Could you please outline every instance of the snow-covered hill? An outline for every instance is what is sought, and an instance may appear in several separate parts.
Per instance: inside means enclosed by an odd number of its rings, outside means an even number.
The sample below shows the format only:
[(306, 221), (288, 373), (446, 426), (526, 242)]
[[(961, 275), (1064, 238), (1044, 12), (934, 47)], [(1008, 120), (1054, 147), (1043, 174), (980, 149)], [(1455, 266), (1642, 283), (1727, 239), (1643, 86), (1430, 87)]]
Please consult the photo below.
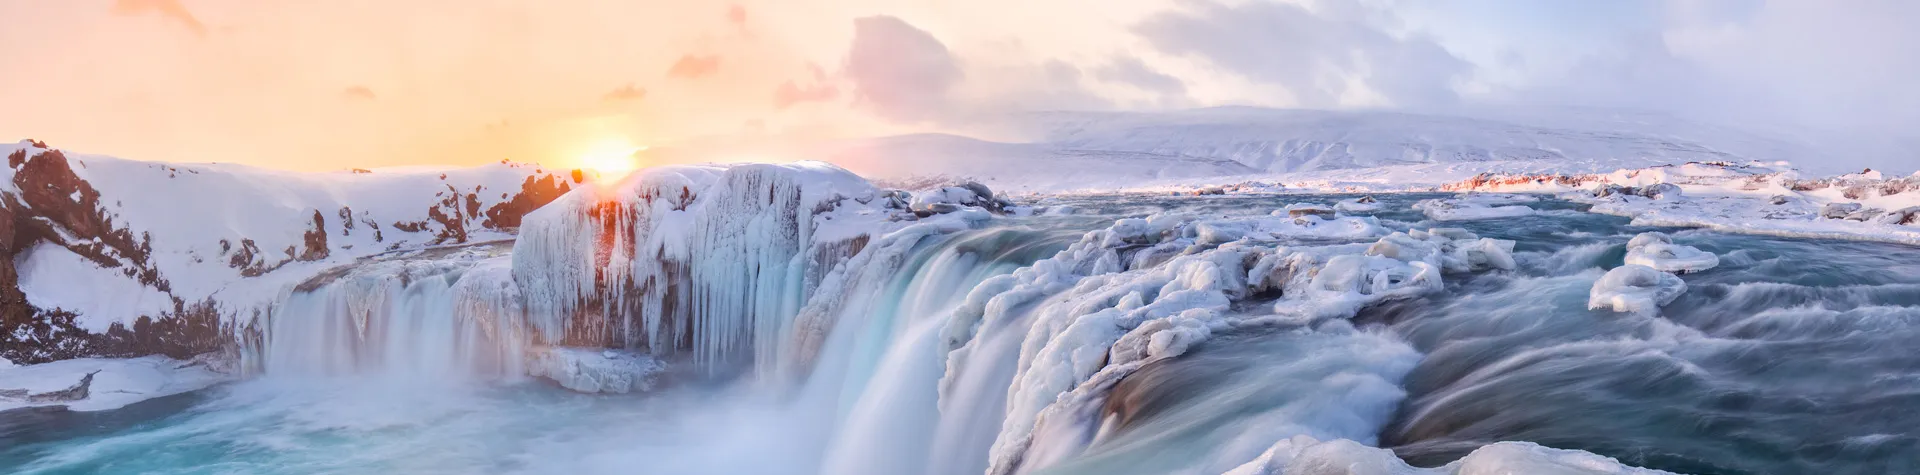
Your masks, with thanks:
[(1814, 155), (1814, 149), (1791, 139), (1733, 128), (1691, 122), (1663, 115), (1591, 110), (1509, 111), (1470, 116), (1436, 115), (1378, 111), (1335, 111), (1224, 107), (1153, 113), (1124, 112), (1108, 113), (1060, 112), (1033, 114), (1029, 128), (1042, 131), (1040, 140), (1056, 149), (1146, 153), (1194, 159), (1228, 159), (1261, 171), (1277, 173), (1422, 164), (1554, 160), (1577, 166), (1612, 168), (1651, 162), (1790, 160)]
[(0, 250), (8, 259), (0, 260), (0, 357), (24, 364), (87, 355), (167, 353), (181, 358), (216, 347), (221, 338), (218, 315), (273, 298), (278, 287), (334, 265), (376, 253), (508, 238), (524, 214), (563, 194), (586, 178), (579, 173), (511, 163), (456, 169), (415, 168), (296, 173), (225, 164), (173, 164), (64, 153), (33, 141), (0, 146), (8, 165), (0, 171)]
[[(1824, 166), (1842, 152), (1805, 137), (1773, 130), (1739, 128), (1691, 121), (1660, 114), (1600, 109), (1509, 109), (1449, 115), (1378, 111), (1335, 111), (1232, 107), (1157, 112), (1047, 112), (1019, 115), (980, 132), (1000, 139), (993, 141), (948, 134), (919, 134), (822, 142), (725, 139), (674, 144), (642, 152), (646, 163), (661, 164), (812, 159), (832, 162), (870, 178), (909, 183), (913, 177), (969, 177), (1008, 192), (1043, 192), (1130, 189), (1191, 182), (1196, 179), (1232, 176), (1248, 180), (1369, 181), (1387, 171), (1419, 179), (1438, 172), (1448, 176), (1426, 181), (1436, 185), (1487, 172), (1594, 173), (1693, 162), (1800, 162)], [(1821, 173), (1843, 172), (1825, 166)]]

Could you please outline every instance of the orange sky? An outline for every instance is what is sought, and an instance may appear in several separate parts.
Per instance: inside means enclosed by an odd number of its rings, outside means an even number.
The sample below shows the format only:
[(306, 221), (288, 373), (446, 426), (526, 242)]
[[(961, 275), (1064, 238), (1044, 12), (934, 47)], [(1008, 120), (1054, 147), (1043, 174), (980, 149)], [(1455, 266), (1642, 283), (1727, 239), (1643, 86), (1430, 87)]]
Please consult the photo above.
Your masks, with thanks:
[[(496, 0), (330, 1), (280, 0), (0, 0), (0, 18), (10, 19), (0, 34), (0, 57), (11, 71), (0, 76), (0, 99), (11, 111), (0, 115), (0, 135), (44, 140), (63, 148), (145, 160), (237, 162), (303, 171), (413, 164), (468, 164), (510, 159), (563, 165), (610, 139), (645, 145), (715, 135), (768, 134), (807, 138), (862, 136), (929, 129), (932, 125), (881, 121), (852, 107), (849, 88), (838, 76), (853, 33), (853, 18), (877, 14), (895, 15), (941, 37), (952, 48), (985, 52), (975, 57), (1018, 57), (1030, 51), (1051, 54), (1097, 43), (1072, 33), (1074, 20), (1098, 30), (1114, 30), (1133, 16), (1116, 7), (1099, 14), (1025, 16), (1030, 20), (989, 20), (994, 4), (1025, 4), (1017, 0), (981, 2), (835, 0), (810, 2), (775, 1), (587, 0), (528, 2)], [(1107, 2), (1069, 1), (1054, 5), (1064, 12)]]
[[(1920, 72), (1919, 36), (1902, 20), (1920, 13), (1920, 3), (1900, 1), (1826, 2), (1511, 2), (1480, 0), (0, 0), (0, 105), (0, 141), (34, 137), (65, 149), (143, 160), (244, 163), (299, 171), (423, 164), (467, 165), (509, 159), (572, 167), (611, 142), (664, 147), (680, 142), (801, 141), (935, 131), (1017, 140), (1004, 114), (1032, 110), (1162, 109), (1217, 105), (1331, 108), (1394, 108), (1444, 112), (1461, 105), (1568, 105), (1657, 110), (1763, 123), (1802, 123), (1877, 139), (1908, 140), (1920, 115), (1920, 90), (1901, 82)], [(800, 159), (775, 152), (755, 160)]]

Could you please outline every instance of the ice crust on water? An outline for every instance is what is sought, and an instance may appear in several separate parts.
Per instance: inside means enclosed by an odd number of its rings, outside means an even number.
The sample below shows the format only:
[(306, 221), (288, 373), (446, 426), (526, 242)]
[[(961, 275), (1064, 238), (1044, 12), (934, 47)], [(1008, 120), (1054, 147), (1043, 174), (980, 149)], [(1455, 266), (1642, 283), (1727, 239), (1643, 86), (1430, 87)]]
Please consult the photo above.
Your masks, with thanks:
[(1689, 246), (1675, 244), (1668, 234), (1657, 232), (1647, 232), (1633, 237), (1627, 245), (1626, 264), (1642, 265), (1664, 272), (1685, 273), (1703, 271), (1719, 265), (1718, 255)]
[(1613, 311), (1640, 314), (1656, 314), (1659, 307), (1669, 304), (1687, 290), (1687, 284), (1677, 276), (1642, 265), (1628, 264), (1609, 271), (1593, 284), (1588, 305), (1590, 309), (1609, 309)]

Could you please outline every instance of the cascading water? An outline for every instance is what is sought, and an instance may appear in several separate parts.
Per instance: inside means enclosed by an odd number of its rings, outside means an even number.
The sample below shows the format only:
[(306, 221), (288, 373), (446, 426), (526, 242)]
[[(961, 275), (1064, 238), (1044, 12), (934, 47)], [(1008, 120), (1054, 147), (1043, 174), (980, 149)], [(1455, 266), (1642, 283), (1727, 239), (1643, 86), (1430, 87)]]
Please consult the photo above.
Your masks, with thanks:
[[(0, 464), (29, 473), (96, 471), (191, 473), (216, 465), (240, 472), (955, 474), (1344, 474), (1645, 473), (1615, 462), (1696, 473), (1905, 473), (1920, 469), (1912, 408), (1920, 364), (1902, 346), (1920, 330), (1920, 271), (1895, 246), (1757, 238), (1668, 229), (1670, 243), (1717, 255), (1719, 266), (1681, 275), (1688, 289), (1669, 303), (1633, 313), (1588, 308), (1596, 281), (1625, 262), (1629, 241), (1649, 230), (1553, 201), (1529, 203), (1533, 214), (1480, 221), (1435, 223), (1409, 205), (1425, 196), (1383, 196), (1378, 213), (1351, 216), (1293, 202), (1333, 203), (1341, 196), (1091, 196), (1054, 199), (1059, 215), (990, 217), (981, 209), (918, 217), (844, 172), (809, 167), (694, 167), (644, 174), (618, 186), (588, 188), (531, 217), (511, 250), (499, 244), (395, 255), (328, 272), (291, 290), (255, 321), (248, 362), (269, 377), (125, 411), (154, 411), (142, 420), (0, 449)], [(617, 361), (643, 350), (663, 359), (675, 378), (642, 397), (589, 396), (517, 380), (560, 346)], [(454, 379), (478, 384), (420, 387), (420, 379)]]
[(496, 245), (481, 245), (392, 260), (373, 262), (311, 279), (282, 295), (255, 325), (264, 326), (263, 339), (243, 352), (252, 370), (271, 375), (312, 376), (378, 375), (405, 379), (501, 378), (524, 374), (523, 359), (529, 343), (517, 287), (513, 287), (503, 249)]

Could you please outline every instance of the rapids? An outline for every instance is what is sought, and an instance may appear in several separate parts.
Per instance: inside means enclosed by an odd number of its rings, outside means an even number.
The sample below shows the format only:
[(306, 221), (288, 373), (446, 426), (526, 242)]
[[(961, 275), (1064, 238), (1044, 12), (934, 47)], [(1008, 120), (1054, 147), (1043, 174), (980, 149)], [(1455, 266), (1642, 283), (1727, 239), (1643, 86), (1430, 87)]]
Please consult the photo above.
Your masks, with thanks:
[[(245, 381), (98, 413), (37, 409), (0, 413), (0, 468), (19, 473), (447, 473), (941, 474), (1278, 473), (1487, 473), (1556, 460), (1596, 470), (1522, 473), (1617, 473), (1586, 455), (1500, 441), (1593, 452), (1631, 466), (1693, 474), (1920, 473), (1920, 352), (1920, 261), (1899, 245), (1744, 236), (1685, 229), (1639, 227), (1556, 200), (1529, 202), (1532, 213), (1440, 223), (1412, 205), (1437, 195), (1381, 195), (1378, 210), (1332, 220), (1287, 217), (1289, 203), (1333, 204), (1352, 195), (1107, 196), (1051, 197), (1040, 214), (895, 231), (830, 272), (768, 254), (755, 261), (793, 276), (759, 280), (753, 298), (725, 304), (731, 313), (757, 312), (751, 321), (699, 320), (727, 336), (703, 347), (664, 311), (618, 326), (676, 329), (655, 335), (593, 327), (655, 354), (667, 366), (650, 391), (620, 395), (576, 393), (531, 376), (518, 355), (572, 337), (553, 309), (603, 313), (668, 298), (618, 303), (523, 299), (514, 283), (527, 241), (376, 260), (311, 282), (285, 296), (256, 330), (246, 364), (261, 374)], [(1589, 292), (1606, 271), (1626, 264), (1629, 240), (1651, 230), (1718, 257), (1718, 267), (1681, 275), (1688, 290), (1649, 313), (1588, 309)], [(701, 279), (757, 278), (707, 263)], [(787, 253), (820, 252), (785, 234)], [(543, 283), (582, 294), (580, 280)], [(645, 271), (656, 279), (676, 272), (665, 266)]]

